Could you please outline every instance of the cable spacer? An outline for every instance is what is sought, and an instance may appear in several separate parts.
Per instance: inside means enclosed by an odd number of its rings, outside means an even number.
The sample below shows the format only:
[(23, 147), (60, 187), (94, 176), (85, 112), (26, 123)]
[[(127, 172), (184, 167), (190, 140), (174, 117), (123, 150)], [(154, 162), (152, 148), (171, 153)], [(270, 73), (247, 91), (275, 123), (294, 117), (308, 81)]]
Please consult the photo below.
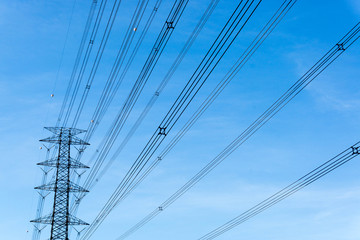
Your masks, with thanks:
[(359, 147), (351, 147), (352, 151), (352, 154), (360, 154)]
[(161, 127), (157, 128), (159, 129), (159, 133), (157, 134), (162, 135), (166, 136), (167, 135), (166, 131), (166, 127)]
[(167, 27), (167, 29), (174, 29), (173, 22), (174, 21), (168, 22), (170, 21), (166, 21)]
[(345, 49), (343, 44), (342, 43), (339, 43), (335, 45), (339, 48), (336, 50), (340, 51), (344, 51)]

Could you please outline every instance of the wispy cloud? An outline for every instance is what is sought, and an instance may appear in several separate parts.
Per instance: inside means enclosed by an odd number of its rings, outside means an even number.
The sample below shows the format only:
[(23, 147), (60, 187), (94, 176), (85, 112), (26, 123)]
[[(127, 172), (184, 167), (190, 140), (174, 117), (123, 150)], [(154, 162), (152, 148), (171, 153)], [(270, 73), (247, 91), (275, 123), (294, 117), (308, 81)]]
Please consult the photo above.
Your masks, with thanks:
[(320, 88), (318, 83), (315, 82), (311, 85), (310, 85), (308, 89), (310, 93), (315, 99), (316, 102), (324, 108), (328, 110), (333, 110), (343, 112), (352, 111), (360, 108), (360, 99), (358, 93), (349, 92), (345, 89), (343, 89), (335, 84), (333, 84), (329, 80), (326, 85), (322, 84)]
[(354, 12), (360, 16), (360, 1), (358, 0), (348, 0), (350, 5), (354, 11)]

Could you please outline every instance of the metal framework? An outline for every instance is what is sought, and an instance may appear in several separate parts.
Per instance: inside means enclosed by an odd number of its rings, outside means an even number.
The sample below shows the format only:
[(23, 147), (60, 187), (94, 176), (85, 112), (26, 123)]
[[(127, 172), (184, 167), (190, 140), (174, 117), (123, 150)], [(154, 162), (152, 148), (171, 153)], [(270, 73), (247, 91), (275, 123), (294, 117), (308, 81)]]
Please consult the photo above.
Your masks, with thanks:
[(57, 158), (44, 161), (37, 165), (52, 167), (56, 168), (56, 172), (55, 179), (46, 184), (34, 188), (36, 189), (55, 192), (52, 214), (30, 221), (35, 223), (50, 224), (51, 226), (51, 233), (50, 240), (68, 240), (69, 230), (69, 225), (88, 225), (87, 223), (69, 214), (69, 198), (71, 192), (88, 192), (87, 190), (76, 184), (70, 181), (70, 173), (72, 168), (89, 168), (77, 160), (70, 157), (71, 145), (89, 145), (89, 144), (74, 136), (86, 131), (80, 129), (60, 127), (44, 127), (55, 135), (39, 141), (44, 142), (53, 143), (58, 145), (58, 154)]

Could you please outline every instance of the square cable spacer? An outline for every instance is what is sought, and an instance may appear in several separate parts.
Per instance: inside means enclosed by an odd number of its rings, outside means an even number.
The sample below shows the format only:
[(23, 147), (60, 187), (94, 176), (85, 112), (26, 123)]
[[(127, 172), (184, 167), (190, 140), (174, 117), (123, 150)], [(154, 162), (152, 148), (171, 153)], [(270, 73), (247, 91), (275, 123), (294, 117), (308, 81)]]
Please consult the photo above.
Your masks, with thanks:
[(167, 27), (167, 29), (174, 29), (173, 22), (173, 21), (168, 22), (170, 21), (166, 21)]
[(352, 154), (360, 154), (359, 147), (351, 147), (352, 149)]
[(335, 45), (339, 48), (336, 50), (340, 51), (344, 51), (345, 49), (343, 43), (339, 43)]
[(158, 127), (159, 131), (158, 135), (162, 135), (166, 136), (167, 135), (166, 131), (166, 127), (159, 127), (159, 129)]

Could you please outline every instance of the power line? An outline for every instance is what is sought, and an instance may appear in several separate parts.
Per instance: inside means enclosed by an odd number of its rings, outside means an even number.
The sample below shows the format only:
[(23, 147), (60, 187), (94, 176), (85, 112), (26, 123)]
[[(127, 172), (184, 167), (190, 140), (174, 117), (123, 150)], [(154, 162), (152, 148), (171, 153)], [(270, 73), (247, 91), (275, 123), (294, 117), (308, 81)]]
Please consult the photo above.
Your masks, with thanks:
[[(83, 105), (84, 105), (91, 87), (93, 81), (95, 76), (105, 48), (108, 40), (115, 20), (122, 0), (116, 0), (113, 5), (107, 22), (105, 28), (98, 50), (96, 54), (94, 62), (90, 70), (90, 73), (80, 100), (79, 109), (82, 109)], [(75, 87), (68, 107), (63, 122), (63, 126), (66, 126), (70, 116), (72, 109), (74, 105), (79, 88), (90, 54), (94, 40), (90, 40), (91, 46), (89, 54), (84, 60), (83, 65), (79, 74), (77, 82), (77, 87)], [(98, 25), (96, 31), (96, 33), (98, 29)], [(75, 118), (76, 120), (76, 115)]]
[(206, 23), (208, 19), (211, 15), (217, 4), (220, 0), (212, 0), (209, 4), (206, 10), (200, 19), (198, 23), (192, 33), (187, 40), (179, 54), (171, 66), (164, 78), (159, 85), (157, 89), (134, 124), (131, 129), (126, 136), (107, 163), (100, 173), (97, 175), (96, 179), (93, 183), (89, 188), (93, 188), (96, 184), (105, 174), (115, 160), (121, 152), (131, 138), (146, 116), (156, 102), (165, 87), (189, 50), (192, 45)]
[(122, 192), (126, 190), (137, 177), (148, 161), (185, 110), (212, 72), (251, 17), (261, 2), (261, 0), (254, 4), (255, 0), (252, 1), (240, 2), (209, 50), (186, 85), (165, 117), (158, 128), (148, 142), (113, 194), (90, 226), (82, 239), (88, 239), (96, 230), (116, 205), (122, 200), (121, 196)]
[[(85, 182), (86, 187), (90, 185), (101, 166), (104, 160), (121, 130), (125, 122), (138, 98), (143, 88), (151, 74), (167, 43), (183, 12), (186, 6), (188, 1), (181, 0), (175, 2), (162, 28), (138, 77), (132, 89), (114, 121), (104, 138), (100, 146), (99, 154), (92, 169)], [(86, 195), (84, 193), (78, 197), (79, 201)]]
[[(219, 0), (212, 0), (208, 6), (208, 7), (185, 44), (180, 53), (172, 65), (165, 77), (160, 84), (158, 88), (155, 93), (138, 119), (129, 133), (126, 138), (127, 142), (145, 117), (148, 112), (155, 102), (157, 98), (160, 94), (172, 76), (178, 66), (179, 65), (189, 49), (202, 29), (207, 20), (210, 16), (217, 4)], [(96, 179), (89, 188), (93, 188), (95, 184), (99, 181), (114, 160), (121, 150), (126, 143), (123, 142), (111, 159), (106, 166), (102, 171), (96, 178)], [(154, 8), (153, 13), (156, 13), (161, 2), (162, 1), (158, 1)], [(85, 137), (85, 140), (88, 141), (87, 135), (92, 131), (88, 131)], [(94, 124), (98, 124), (98, 120), (93, 121), (97, 123), (92, 123), (92, 126), (97, 126)], [(81, 201), (77, 200), (76, 202), (77, 206)], [(73, 210), (78, 209), (74, 205)], [(118, 84), (123, 78), (123, 77), (119, 79)], [(143, 39), (141, 37), (139, 40)], [(96, 119), (96, 117), (91, 118)], [(90, 128), (90, 124), (89, 126), (88, 130)], [(128, 59), (132, 60), (133, 58)], [(124, 74), (121, 75), (124, 76)]]
[(297, 1), (291, 1), (285, 0), (278, 10), (274, 15), (268, 22), (257, 36), (243, 53), (237, 61), (228, 72), (211, 93), (192, 116), (181, 129), (172, 139), (169, 143), (155, 159), (151, 163), (143, 172), (138, 179), (132, 185), (127, 192), (123, 197), (127, 195), (150, 174), (150, 173), (166, 156), (175, 146), (189, 130), (201, 116), (217, 97), (227, 85), (235, 76), (255, 52), (262, 43), (272, 31), (294, 4)]
[(146, 83), (152, 72), (176, 25), (188, 1), (181, 0), (176, 2), (175, 3), (151, 51), (131, 91), (122, 107), (115, 118), (113, 123), (106, 134), (105, 137), (100, 145), (101, 147), (94, 166), (93, 166), (85, 184), (87, 187), (94, 179), (94, 177), (99, 169), (117, 137), (121, 130), (124, 124), (139, 96)]
[[(122, 63), (131, 44), (136, 31), (133, 30), (141, 21), (144, 13), (148, 4), (149, 0), (142, 0), (138, 2), (138, 3), (134, 13), (132, 17), (130, 25), (129, 25), (125, 36), (121, 46), (119, 50), (114, 64), (113, 65), (111, 72), (106, 84), (99, 102), (98, 107), (103, 103), (104, 99), (107, 94), (107, 92), (112, 86), (117, 76), (118, 71), (119, 67)], [(77, 110), (76, 111), (74, 119), (72, 125), (76, 126), (80, 117), (82, 111), (90, 88), (85, 88), (84, 92)], [(96, 66), (91, 70), (92, 76), (90, 73), (90, 81), (88, 81), (87, 86), (91, 85), (97, 70), (100, 61), (99, 59)], [(113, 24), (115, 19), (116, 13), (111, 23)], [(99, 112), (99, 109), (95, 110)], [(107, 42), (108, 35), (106, 40)]]
[[(137, 9), (135, 11), (118, 53), (118, 55), (113, 65), (112, 69), (97, 105), (87, 129), (87, 131), (84, 140), (89, 141), (102, 119), (114, 97), (123, 80), (125, 75), (135, 56), (153, 20), (162, 1), (163, 0), (158, 0), (155, 5), (149, 17), (146, 22), (144, 29), (141, 34), (130, 56), (122, 73), (120, 78), (116, 81), (118, 74), (132, 42), (136, 32), (138, 31), (141, 20), (145, 10), (145, 8)], [(80, 159), (83, 152), (86, 146), (81, 146), (79, 150), (78, 158)], [(138, 16), (135, 19), (134, 16)]]
[[(56, 126), (57, 127), (60, 125), (64, 112), (65, 111), (71, 90), (74, 83), (76, 74), (80, 63), (81, 58), (90, 29), (95, 12), (96, 7), (99, 0), (93, 0), (90, 9), (86, 22), (84, 30), (78, 50), (68, 85), (64, 98), (57, 121)], [(106, 6), (107, 0), (101, 0), (99, 8), (97, 12), (94, 24), (90, 35), (90, 39), (85, 52), (80, 70), (78, 75), (77, 82), (76, 80), (70, 103), (71, 103), (80, 84), (82, 74), (85, 69), (88, 60), (91, 52), (92, 47), (94, 43), (104, 11)], [(52, 154), (53, 159), (57, 153), (57, 145), (55, 147)], [(53, 174), (52, 179), (56, 178)]]
[[(68, 118), (71, 111), (72, 106), (74, 103), (75, 99), (86, 65), (87, 64), (94, 41), (97, 32), (103, 15), (106, 3), (106, 0), (104, 5), (104, 1), (101, 1), (100, 7), (98, 13), (90, 38), (89, 44), (86, 50), (77, 81), (76, 81), (75, 85), (65, 117), (64, 122), (64, 126), (66, 123)], [(66, 94), (65, 95), (62, 107), (57, 122), (56, 127), (59, 125), (67, 105), (68, 98), (71, 91), (74, 80), (80, 61), (90, 27), (94, 13), (97, 2), (97, 0), (93, 0), (90, 11), (82, 38), (73, 69), (70, 79)], [(43, 208), (43, 199), (41, 199), (42, 205), (39, 201), (38, 207), (39, 206)], [(52, 155), (55, 155), (57, 149), (55, 149)], [(100, 47), (102, 46), (104, 38), (103, 37)], [(57, 205), (58, 204), (54, 203), (54, 210)], [(108, 29), (108, 24), (105, 31), (105, 34)], [(36, 225), (39, 222), (34, 221)], [(66, 230), (66, 234), (68, 234), (68, 230)], [(52, 231), (53, 234), (53, 228)]]
[[(91, 70), (89, 78), (87, 83), (81, 100), (77, 111), (74, 118), (73, 126), (75, 126), (80, 116), (81, 112), (86, 100), (88, 92), (90, 89), (91, 85), (96, 73), (96, 70), (99, 64), (108, 39), (113, 25), (118, 11), (120, 6), (121, 1), (115, 1), (106, 26), (96, 57)], [(99, 10), (98, 16), (94, 25), (93, 31), (90, 40), (89, 45), (84, 58), (70, 101), (68, 109), (67, 109), (64, 121), (64, 125), (66, 124), (69, 118), (72, 107), (74, 104), (75, 100), (86, 66), (88, 62), (92, 47), (94, 43), (94, 40), (98, 30), (105, 7), (105, 4), (102, 4)], [(135, 20), (135, 24), (138, 24), (139, 17), (140, 15), (140, 21), (147, 5), (148, 1), (139, 1), (138, 5), (133, 17), (132, 22), (129, 28), (134, 25), (134, 16), (136, 16)], [(80, 160), (82, 153), (85, 149), (85, 145), (80, 146), (79, 153), (76, 159)], [(114, 65), (115, 67), (118, 60), (119, 62), (119, 57), (121, 57), (121, 49), (124, 50), (127, 46), (122, 45), (119, 51), (118, 56)], [(124, 42), (129, 42), (129, 38), (124, 37)], [(88, 141), (93, 131), (91, 133), (86, 135)], [(108, 82), (111, 81), (109, 77)], [(108, 86), (106, 84), (105, 88)]]
[[(90, 29), (93, 17), (94, 17), (96, 5), (97, 5), (97, 0), (93, 0), (82, 37), (73, 68), (68, 85), (64, 98), (56, 124), (56, 127), (59, 126), (62, 120), (64, 112), (68, 104), (70, 92), (71, 92), (75, 80), (75, 76), (78, 70), (79, 65), (82, 54), (85, 47), (85, 42), (87, 39)], [(104, 11), (107, 1), (101, 0), (98, 12), (95, 20), (86, 51), (85, 52), (84, 57), (77, 80), (74, 87), (74, 92), (78, 88), (81, 72), (83, 72), (84, 66), (88, 59), (99, 27)]]
[[(132, 63), (141, 45), (156, 14), (162, 2), (162, 0), (158, 0), (155, 4), (153, 9), (145, 25), (144, 29), (141, 34), (129, 58), (122, 72), (119, 77), (118, 77), (119, 73), (118, 71), (115, 76), (119, 78), (118, 79), (118, 80), (113, 88), (113, 91), (110, 93), (108, 98), (104, 101), (103, 108), (100, 113), (98, 118), (101, 119), (105, 113), (112, 101), (118, 89), (126, 75), (128, 70)], [(136, 27), (136, 31), (140, 30), (138, 29), (140, 28)]]
[[(89, 40), (77, 78), (75, 84), (74, 89), (72, 90), (75, 79), (86, 42), (94, 15), (98, 0), (93, 0), (85, 26), (81, 41), (78, 50), (75, 61), (69, 81), (67, 88), (57, 121), (55, 127), (59, 127), (62, 120), (63, 122), (62, 126), (65, 126), (67, 122), (66, 117), (63, 121), (63, 115), (68, 115), (71, 107), (76, 96), (89, 58), (103, 15), (107, 2), (107, 0), (101, 0), (99, 8), (97, 12), (96, 16), (90, 36)], [(52, 158), (54, 158), (57, 152), (57, 146), (53, 150)], [(72, 95), (70, 99), (70, 103), (68, 103), (71, 91), (72, 91)], [(66, 107), (67, 110), (65, 114)]]
[[(146, 1), (139, 1), (135, 10), (120, 47), (114, 63), (98, 102), (92, 117), (91, 120), (91, 124), (89, 124), (88, 131), (87, 135), (91, 135), (94, 130), (93, 129), (98, 125), (95, 125), (95, 121), (98, 122), (106, 110), (104, 107), (109, 98), (112, 94), (112, 91), (120, 69), (124, 61), (131, 44), (136, 33), (145, 11), (148, 3), (148, 0)], [(77, 124), (79, 117), (80, 113), (77, 113), (73, 124)]]
[(358, 142), (333, 158), (329, 160), (292, 183), (276, 193), (236, 217), (217, 228), (206, 234), (197, 240), (208, 240), (213, 239), (228, 231), (251, 218), (255, 216), (290, 196), (305, 187), (324, 176), (346, 163), (354, 158), (359, 155), (359, 149), (360, 147)]
[[(90, 7), (82, 38), (80, 46), (78, 50), (77, 57), (75, 63), (80, 57), (84, 47), (84, 43), (87, 37), (88, 33), (95, 11), (97, 5), (97, 1), (93, 1)], [(53, 93), (54, 93), (57, 83), (60, 69), (62, 65), (64, 52), (66, 46), (71, 24), (74, 11), (76, 3), (76, 0), (75, 0), (72, 7), (71, 14), (65, 38), (65, 40), (61, 55), (60, 61), (56, 77), (53, 89)], [(47, 195), (43, 190), (39, 190), (39, 196), (36, 213), (35, 219), (40, 218), (44, 209), (45, 199)], [(37, 240), (40, 238), (43, 228), (40, 227), (40, 223), (34, 223), (34, 228), (32, 238), (33, 240)], [(45, 166), (40, 169), (44, 172), (42, 177), (41, 184), (43, 184), (47, 181), (48, 175), (53, 168)], [(43, 145), (47, 150), (46, 155), (46, 159), (49, 159), (50, 153), (51, 145), (47, 146)], [(71, 89), (72, 82), (70, 78), (69, 85)], [(53, 151), (53, 157), (55, 156), (56, 150)], [(73, 69), (73, 75), (75, 71), (76, 65)]]
[[(352, 29), (333, 47), (309, 70), (294, 84), (274, 103), (256, 120), (236, 138), (212, 160), (186, 183), (153, 211), (150, 213), (139, 222), (122, 235), (121, 235), (119, 239), (123, 239), (140, 228), (172, 204), (208, 174), (248, 139), (268, 121), (290, 101), (298, 94), (313, 80), (323, 71), (349, 47), (360, 37), (360, 22)], [(139, 184), (156, 165), (157, 164), (152, 164), (141, 176), (139, 181), (134, 183), (134, 184), (130, 189), (130, 191)], [(123, 194), (126, 196), (127, 193)]]
[[(123, 79), (123, 77), (119, 79), (115, 82), (117, 78), (120, 69), (126, 57), (127, 53), (130, 48), (132, 42), (136, 32), (137, 32), (148, 3), (148, 1), (139, 1), (129, 25), (121, 45), (119, 49), (117, 57), (114, 63), (110, 74), (104, 88), (93, 115), (92, 119), (89, 124), (84, 140), (89, 141), (91, 137), (94, 133), (97, 127), (101, 121), (120, 85)], [(162, 0), (158, 0), (155, 4), (153, 9), (145, 24), (144, 31), (142, 31), (140, 36), (136, 44), (126, 65), (127, 67), (131, 64), (133, 59), (137, 52), (160, 6)], [(75, 200), (72, 205), (72, 213), (75, 215), (81, 200), (78, 196), (75, 195)], [(76, 159), (80, 160), (85, 149), (86, 145), (80, 147)], [(77, 181), (79, 183), (81, 175), (85, 172), (80, 173), (82, 174), (77, 173), (78, 178)], [(124, 71), (127, 71), (128, 68), (125, 68)]]

